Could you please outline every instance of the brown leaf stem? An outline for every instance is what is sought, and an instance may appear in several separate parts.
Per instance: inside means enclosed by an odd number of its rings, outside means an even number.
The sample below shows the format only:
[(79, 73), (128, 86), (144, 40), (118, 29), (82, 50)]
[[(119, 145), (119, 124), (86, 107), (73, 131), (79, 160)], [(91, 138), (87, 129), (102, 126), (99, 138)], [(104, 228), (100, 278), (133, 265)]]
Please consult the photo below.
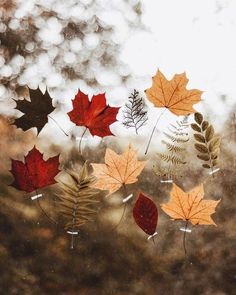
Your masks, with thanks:
[(146, 155), (149, 149), (150, 144), (154, 133), (158, 123), (163, 114), (165, 113), (166, 109), (166, 107), (162, 112), (157, 119), (156, 123), (155, 124), (149, 139), (145, 152), (145, 156)]
[[(51, 218), (43, 208), (40, 203), (40, 201), (38, 197), (37, 199), (37, 204), (40, 209), (42, 212), (47, 218), (50, 222), (57, 225), (58, 223), (52, 218)], [(27, 161), (25, 165), (28, 172), (30, 175), (29, 167), (28, 169)], [(39, 194), (37, 189), (34, 187), (36, 194), (37, 195)]]
[(186, 242), (186, 233), (188, 225), (188, 220), (186, 220), (184, 231), (183, 240), (183, 245), (185, 256), (186, 257), (187, 257)]
[(82, 149), (81, 144), (82, 146), (82, 140), (88, 128), (86, 127), (81, 136), (79, 144), (79, 152), (82, 157)]
[[(126, 210), (127, 206), (127, 203), (124, 203), (123, 206), (123, 211), (121, 217), (119, 221), (112, 229), (112, 231), (116, 230), (118, 228), (122, 221), (125, 215)], [(127, 189), (125, 184), (123, 184), (123, 187), (122, 185), (124, 192), (124, 197), (127, 197)]]
[(48, 116), (53, 122), (54, 120), (54, 122), (61, 131), (67, 136), (69, 136), (59, 124), (54, 118), (49, 115)]

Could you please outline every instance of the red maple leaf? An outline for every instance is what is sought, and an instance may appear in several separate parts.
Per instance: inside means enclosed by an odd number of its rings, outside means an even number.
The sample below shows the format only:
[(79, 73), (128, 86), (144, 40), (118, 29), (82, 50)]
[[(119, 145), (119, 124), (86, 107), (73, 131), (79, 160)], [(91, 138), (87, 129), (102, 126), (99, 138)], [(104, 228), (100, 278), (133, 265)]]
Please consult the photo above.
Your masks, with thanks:
[(150, 235), (152, 235), (155, 233), (157, 224), (158, 216), (158, 212), (157, 208), (155, 204), (151, 199), (147, 197), (142, 193), (140, 193), (138, 198), (134, 206), (133, 211), (133, 216), (138, 226), (146, 233)]
[(95, 135), (102, 137), (113, 135), (109, 128), (111, 124), (117, 121), (116, 117), (120, 107), (111, 107), (108, 105), (106, 105), (106, 101), (105, 94), (99, 94), (93, 96), (91, 101), (89, 101), (88, 96), (79, 90), (74, 100), (72, 100), (73, 110), (68, 113), (70, 120), (78, 126), (84, 126), (89, 129), (90, 133), (94, 136)]
[(10, 172), (14, 175), (14, 181), (11, 185), (17, 189), (22, 190), (29, 193), (40, 188), (56, 183), (54, 177), (61, 171), (58, 169), (59, 165), (59, 155), (54, 157), (50, 158), (46, 161), (43, 159), (43, 155), (34, 147), (28, 154), (25, 158), (24, 163), (20, 161), (16, 160), (11, 160), (12, 164)]

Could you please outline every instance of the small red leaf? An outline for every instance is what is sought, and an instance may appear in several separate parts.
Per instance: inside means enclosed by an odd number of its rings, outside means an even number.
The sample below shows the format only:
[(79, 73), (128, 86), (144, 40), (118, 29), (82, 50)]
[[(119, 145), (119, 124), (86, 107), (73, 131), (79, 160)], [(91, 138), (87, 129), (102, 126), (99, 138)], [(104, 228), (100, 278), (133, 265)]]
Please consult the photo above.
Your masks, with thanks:
[(152, 235), (155, 233), (157, 224), (158, 216), (158, 212), (157, 208), (155, 204), (151, 199), (147, 197), (142, 193), (140, 193), (138, 198), (134, 206), (133, 211), (133, 216), (138, 226), (146, 233), (150, 235)]
[(95, 135), (102, 137), (113, 135), (109, 128), (111, 124), (117, 121), (116, 117), (120, 107), (111, 107), (108, 105), (106, 105), (106, 101), (105, 94), (94, 95), (91, 101), (89, 101), (88, 96), (79, 90), (74, 100), (72, 100), (73, 108), (68, 114), (70, 120), (78, 126), (83, 126), (89, 129), (90, 133), (94, 136)]
[(17, 189), (22, 190), (29, 193), (37, 189), (56, 183), (54, 177), (61, 171), (58, 169), (59, 165), (59, 155), (54, 157), (50, 158), (46, 161), (43, 159), (43, 155), (34, 147), (28, 154), (25, 158), (25, 163), (17, 160), (12, 160), (12, 166), (10, 171), (13, 175), (15, 179), (11, 185)]

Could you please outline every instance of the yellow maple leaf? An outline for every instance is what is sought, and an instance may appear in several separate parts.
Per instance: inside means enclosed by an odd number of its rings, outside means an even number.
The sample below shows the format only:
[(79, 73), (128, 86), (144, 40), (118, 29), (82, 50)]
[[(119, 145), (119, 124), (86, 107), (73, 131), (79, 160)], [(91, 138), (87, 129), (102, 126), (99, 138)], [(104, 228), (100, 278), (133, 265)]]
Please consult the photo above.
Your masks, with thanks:
[(212, 200), (203, 200), (204, 193), (204, 189), (202, 184), (194, 188), (190, 192), (185, 192), (174, 183), (170, 195), (170, 201), (167, 203), (161, 205), (162, 210), (175, 220), (182, 220), (191, 222), (194, 225), (199, 224), (210, 225), (208, 224), (216, 225), (212, 219), (210, 215), (214, 213), (216, 207), (220, 200), (216, 201)]
[(97, 180), (93, 185), (93, 187), (103, 190), (108, 190), (110, 194), (116, 192), (122, 185), (134, 183), (138, 180), (137, 177), (143, 169), (145, 165), (146, 161), (137, 161), (137, 152), (129, 145), (126, 151), (122, 155), (117, 154), (112, 150), (108, 148), (106, 149), (105, 160), (105, 164), (99, 164), (93, 163), (91, 164), (94, 170), (94, 174)]
[(187, 84), (188, 80), (185, 73), (180, 74), (176, 74), (170, 81), (166, 79), (164, 75), (158, 70), (156, 75), (153, 78), (153, 82), (152, 87), (145, 91), (148, 98), (156, 107), (164, 107), (168, 109), (176, 115), (185, 115), (196, 112), (195, 111), (192, 106), (192, 105), (200, 101), (201, 97), (202, 91), (195, 89), (190, 90), (186, 89)]

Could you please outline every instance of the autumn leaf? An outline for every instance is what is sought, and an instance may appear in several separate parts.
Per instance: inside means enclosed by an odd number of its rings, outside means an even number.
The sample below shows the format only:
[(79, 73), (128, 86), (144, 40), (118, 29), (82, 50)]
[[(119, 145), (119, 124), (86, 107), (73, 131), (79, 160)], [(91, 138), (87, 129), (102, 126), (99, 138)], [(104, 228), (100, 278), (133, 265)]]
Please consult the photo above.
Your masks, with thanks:
[(21, 116), (22, 117), (16, 119), (14, 123), (18, 128), (21, 128), (25, 131), (31, 128), (36, 127), (38, 132), (39, 133), (43, 128), (48, 121), (48, 115), (55, 110), (52, 104), (52, 100), (49, 95), (50, 94), (46, 91), (44, 95), (39, 89), (34, 90), (30, 89), (29, 88), (30, 100), (30, 101), (23, 99), (25, 100), (16, 100), (16, 105), (17, 103), (16, 109), (25, 114)]
[(43, 159), (43, 155), (34, 147), (28, 154), (25, 158), (24, 163), (20, 161), (16, 160), (11, 160), (12, 163), (10, 172), (14, 175), (14, 181), (11, 185), (17, 189), (22, 190), (29, 193), (37, 189), (56, 183), (54, 177), (60, 172), (58, 168), (59, 166), (59, 155), (54, 157), (50, 158), (46, 161)]
[(89, 129), (90, 133), (94, 136), (95, 135), (102, 137), (113, 135), (110, 129), (110, 125), (116, 121), (116, 117), (120, 107), (110, 107), (106, 102), (105, 94), (94, 95), (91, 101), (89, 101), (88, 96), (79, 90), (75, 98), (72, 102), (73, 106), (73, 110), (68, 113), (70, 120), (78, 126), (83, 126)]
[(150, 235), (154, 234), (156, 230), (158, 217), (158, 211), (156, 206), (154, 202), (149, 198), (142, 193), (140, 193), (138, 198), (134, 206), (133, 211), (133, 216), (138, 226), (146, 233)]
[(124, 153), (120, 155), (115, 153), (115, 152), (108, 148), (106, 149), (105, 160), (105, 164), (97, 164), (93, 163), (92, 166), (94, 170), (94, 175), (97, 179), (93, 187), (103, 190), (109, 190), (110, 194), (115, 192), (122, 186), (126, 184), (131, 184), (136, 182), (138, 176), (144, 168), (146, 161), (137, 161), (137, 153), (130, 145)]
[(220, 146), (221, 140), (219, 136), (216, 136), (213, 126), (207, 121), (203, 119), (203, 117), (201, 113), (196, 112), (194, 115), (194, 119), (196, 123), (191, 124), (192, 129), (198, 133), (194, 133), (194, 137), (196, 142), (194, 146), (195, 146), (195, 148), (198, 152), (197, 157), (203, 161), (202, 167), (207, 169), (211, 169), (211, 172), (213, 178), (214, 176), (214, 172), (218, 170), (217, 169), (213, 169), (218, 165), (218, 161), (220, 150)]
[(158, 70), (157, 74), (153, 78), (153, 82), (152, 87), (145, 91), (148, 98), (156, 107), (163, 107), (168, 109), (176, 115), (187, 115), (195, 112), (192, 106), (200, 101), (201, 97), (202, 91), (195, 89), (190, 90), (186, 89), (187, 84), (188, 80), (185, 73), (180, 74), (176, 74), (170, 81), (166, 79), (164, 75)]
[(65, 229), (73, 231), (78, 230), (80, 226), (90, 221), (97, 211), (97, 206), (99, 202), (98, 198), (99, 194), (99, 190), (93, 189), (91, 186), (94, 181), (95, 181), (95, 177), (89, 174), (88, 169), (88, 165), (86, 161), (80, 171), (71, 170), (67, 171), (68, 181), (64, 182), (60, 181), (61, 192), (57, 195), (59, 200), (60, 213), (64, 216), (65, 220), (66, 220)]
[(185, 192), (174, 183), (170, 195), (170, 202), (161, 205), (162, 210), (172, 218), (175, 220), (182, 220), (191, 222), (194, 225), (200, 224), (209, 225), (216, 225), (210, 216), (215, 212), (215, 209), (220, 200), (216, 201), (212, 200), (203, 200), (204, 193), (204, 189), (202, 184), (196, 187), (189, 192)]

